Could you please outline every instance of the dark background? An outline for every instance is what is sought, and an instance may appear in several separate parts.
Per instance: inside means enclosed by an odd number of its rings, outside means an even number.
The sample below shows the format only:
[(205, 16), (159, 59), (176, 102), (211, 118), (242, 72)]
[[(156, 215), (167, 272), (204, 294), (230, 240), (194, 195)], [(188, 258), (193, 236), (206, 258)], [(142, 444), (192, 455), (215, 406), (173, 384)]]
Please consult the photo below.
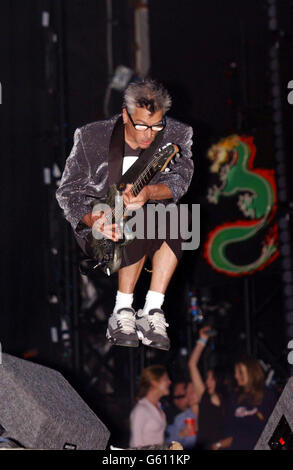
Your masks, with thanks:
[[(74, 384), (81, 381), (71, 360), (78, 354), (73, 344), (76, 333), (69, 329), (70, 349), (52, 343), (51, 327), (59, 324), (60, 313), (72, 324), (70, 296), (78, 303), (80, 298), (79, 280), (76, 274), (76, 254), (69, 230), (61, 215), (54, 197), (58, 176), (54, 176), (54, 164), (62, 171), (71, 146), (74, 130), (86, 123), (104, 118), (104, 99), (108, 81), (106, 47), (106, 3), (101, 0), (25, 0), (2, 0), (0, 7), (0, 79), (2, 86), (2, 103), (0, 107), (1, 169), (1, 342), (4, 351), (59, 368)], [(171, 319), (170, 332), (173, 348), (172, 353), (148, 359), (167, 363), (174, 373), (176, 353), (195, 339), (196, 327), (188, 325), (187, 307), (188, 289), (195, 288), (202, 295), (207, 293), (213, 306), (227, 301), (229, 308), (222, 317), (218, 309), (210, 318), (218, 329), (217, 360), (231, 367), (235, 355), (247, 349), (247, 328), (245, 309), (248, 288), (250, 310), (259, 311), (252, 319), (252, 340), (256, 354), (275, 369), (277, 377), (284, 382), (287, 373), (287, 337), (283, 306), (281, 267), (279, 259), (263, 271), (244, 279), (232, 279), (214, 272), (202, 258), (202, 248), (207, 231), (218, 215), (207, 205), (206, 192), (209, 182), (208, 161), (205, 155), (208, 147), (222, 137), (235, 132), (252, 135), (257, 147), (255, 167), (275, 169), (269, 53), (269, 47), (279, 40), (280, 68), (280, 84), (284, 130), (288, 200), (292, 201), (292, 134), (291, 130), (293, 109), (287, 102), (287, 83), (293, 79), (292, 60), (293, 32), (292, 1), (278, 1), (278, 18), (283, 35), (269, 31), (267, 25), (267, 2), (263, 0), (233, 0), (196, 2), (192, 0), (149, 0), (149, 13), (151, 56), (151, 76), (164, 83), (174, 99), (170, 115), (192, 125), (194, 132), (194, 151), (195, 173), (190, 189), (183, 202), (201, 203), (201, 248), (194, 253), (186, 253), (172, 281), (166, 297), (165, 308)], [(113, 0), (113, 66), (123, 64), (133, 68), (133, 1)], [(50, 10), (50, 28), (44, 29), (41, 24), (42, 10)], [(149, 278), (145, 273), (137, 289), (142, 297)], [(118, 112), (122, 96), (116, 96), (111, 103), (111, 110)], [(124, 351), (120, 351), (120, 361), (137, 360)], [(132, 371), (125, 366), (127, 372), (119, 371), (126, 384)], [(44, 184), (44, 168), (49, 168), (50, 184)], [(99, 410), (91, 395), (85, 387), (84, 396)], [(101, 289), (115, 289), (115, 280)], [(60, 256), (52, 256), (52, 246), (57, 247)], [(68, 258), (73, 259), (73, 268), (68, 272)], [(112, 421), (105, 411), (103, 416), (107, 423)], [(58, 303), (48, 302), (55, 295)], [(55, 42), (48, 39), (55, 34), (57, 38)], [(99, 362), (94, 372), (99, 376)]]

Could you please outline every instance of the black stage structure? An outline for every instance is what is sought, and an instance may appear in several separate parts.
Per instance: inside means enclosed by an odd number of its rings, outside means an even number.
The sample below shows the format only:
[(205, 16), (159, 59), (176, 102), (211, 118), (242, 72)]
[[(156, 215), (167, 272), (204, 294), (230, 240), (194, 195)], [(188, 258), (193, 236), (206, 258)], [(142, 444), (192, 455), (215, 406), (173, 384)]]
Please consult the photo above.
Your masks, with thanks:
[[(173, 379), (186, 375), (186, 361), (202, 325), (208, 322), (216, 332), (201, 362), (203, 370), (213, 364), (225, 366), (233, 371), (233, 357), (244, 352), (255, 355), (262, 361), (269, 380), (277, 386), (284, 383), (291, 372), (287, 360), (287, 343), (293, 336), (293, 281), (291, 248), (292, 226), (292, 163), (289, 159), (289, 150), (292, 146), (291, 124), (293, 111), (287, 100), (289, 82), (292, 77), (293, 14), (291, 1), (252, 1), (198, 2), (114, 0), (31, 0), (24, 5), (15, 0), (1, 2), (1, 69), (2, 103), (0, 109), (3, 156), (2, 191), (4, 230), (1, 234), (3, 250), (1, 272), (3, 303), (1, 342), (4, 351), (56, 368), (65, 374), (111, 431), (113, 443), (127, 447), (128, 416), (135, 397), (137, 377), (144, 366), (158, 362), (166, 365)], [(235, 279), (213, 271), (203, 258), (202, 247), (194, 253), (185, 253), (169, 287), (164, 306), (170, 322), (171, 351), (166, 353), (141, 347), (137, 350), (109, 346), (105, 338), (107, 317), (112, 311), (117, 284), (117, 276), (109, 278), (100, 273), (88, 278), (79, 274), (80, 252), (56, 202), (55, 195), (66, 158), (71, 148), (74, 129), (89, 122), (104, 118), (120, 111), (122, 90), (111, 85), (117, 67), (123, 65), (128, 78), (142, 78), (147, 73), (148, 61), (141, 63), (137, 53), (139, 42), (137, 31), (138, 22), (145, 27), (145, 59), (149, 53), (150, 74), (165, 84), (174, 97), (171, 115), (193, 126), (195, 133), (194, 147), (195, 173), (190, 190), (182, 202), (202, 204), (201, 238), (202, 244), (215, 214), (205, 200), (210, 177), (206, 155), (208, 148), (221, 137), (234, 133), (253, 134), (258, 150), (257, 165), (276, 170), (278, 195), (279, 257), (263, 271)], [(150, 274), (145, 271), (137, 286), (134, 306), (139, 308), (145, 294)], [(194, 315), (194, 298), (200, 310)]]

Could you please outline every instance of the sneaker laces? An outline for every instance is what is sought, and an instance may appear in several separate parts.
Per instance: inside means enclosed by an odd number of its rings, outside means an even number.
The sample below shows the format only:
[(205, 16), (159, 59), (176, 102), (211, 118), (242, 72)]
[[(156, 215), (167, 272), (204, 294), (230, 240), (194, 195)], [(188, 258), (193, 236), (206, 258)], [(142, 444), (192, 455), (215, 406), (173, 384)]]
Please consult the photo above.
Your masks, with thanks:
[(123, 333), (128, 334), (133, 333), (135, 330), (135, 316), (132, 311), (128, 311), (123, 309), (119, 313), (118, 315), (116, 312), (117, 318), (117, 323), (119, 328)]
[(154, 312), (150, 317), (150, 315), (148, 316), (149, 322), (152, 328), (155, 332), (156, 333), (163, 335), (166, 335), (166, 327), (170, 326), (169, 325), (166, 321), (164, 316), (162, 313), (158, 312)]

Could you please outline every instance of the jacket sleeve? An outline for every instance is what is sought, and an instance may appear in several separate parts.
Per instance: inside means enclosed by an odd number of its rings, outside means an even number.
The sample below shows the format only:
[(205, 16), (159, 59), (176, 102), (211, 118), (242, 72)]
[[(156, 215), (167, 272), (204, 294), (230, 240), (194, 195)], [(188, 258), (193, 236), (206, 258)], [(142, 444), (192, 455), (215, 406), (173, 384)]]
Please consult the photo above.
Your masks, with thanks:
[(56, 198), (61, 208), (63, 209), (65, 217), (70, 223), (75, 230), (82, 217), (92, 210), (91, 204), (92, 198), (87, 196), (87, 193), (90, 193), (90, 167), (83, 148), (81, 129), (76, 129), (74, 136), (74, 144), (70, 154), (66, 161), (65, 168), (62, 176), (60, 185), (56, 192)]
[(173, 142), (178, 145), (180, 149), (180, 158), (175, 157), (175, 164), (170, 167), (170, 171), (166, 172), (160, 173), (157, 181), (150, 183), (155, 184), (162, 183), (169, 187), (172, 193), (173, 198), (173, 202), (177, 203), (187, 191), (192, 179), (194, 168), (194, 164), (192, 158), (192, 153), (191, 149), (193, 141), (192, 142), (193, 131), (190, 126), (184, 126), (184, 132), (181, 133), (180, 140)]

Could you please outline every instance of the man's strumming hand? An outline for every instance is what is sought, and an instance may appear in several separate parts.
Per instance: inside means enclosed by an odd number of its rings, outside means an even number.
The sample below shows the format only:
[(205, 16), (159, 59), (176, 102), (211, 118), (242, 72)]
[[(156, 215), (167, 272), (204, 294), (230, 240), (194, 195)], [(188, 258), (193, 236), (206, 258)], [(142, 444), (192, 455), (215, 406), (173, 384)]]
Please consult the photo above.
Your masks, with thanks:
[(102, 233), (105, 237), (110, 239), (114, 241), (118, 241), (121, 237), (120, 231), (117, 224), (108, 223), (107, 216), (109, 220), (109, 213), (101, 211), (95, 214), (91, 213), (87, 214), (81, 219), (83, 223), (89, 227), (94, 227), (95, 230)]

